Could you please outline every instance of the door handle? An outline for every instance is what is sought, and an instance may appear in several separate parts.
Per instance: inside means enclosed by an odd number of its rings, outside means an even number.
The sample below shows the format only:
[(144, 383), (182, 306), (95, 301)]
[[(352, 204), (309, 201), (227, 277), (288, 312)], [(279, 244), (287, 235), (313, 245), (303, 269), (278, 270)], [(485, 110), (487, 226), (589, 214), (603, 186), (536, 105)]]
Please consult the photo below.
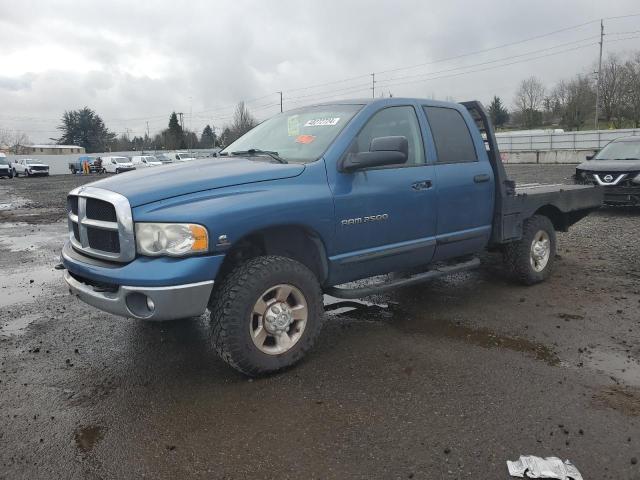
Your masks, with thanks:
[(474, 176), (474, 182), (476, 183), (480, 183), (487, 182), (490, 180), (490, 176), (487, 174), (480, 174)]
[(416, 190), (416, 191), (428, 189), (432, 187), (432, 181), (430, 180), (425, 180), (417, 182), (416, 182), (411, 185), (412, 189)]

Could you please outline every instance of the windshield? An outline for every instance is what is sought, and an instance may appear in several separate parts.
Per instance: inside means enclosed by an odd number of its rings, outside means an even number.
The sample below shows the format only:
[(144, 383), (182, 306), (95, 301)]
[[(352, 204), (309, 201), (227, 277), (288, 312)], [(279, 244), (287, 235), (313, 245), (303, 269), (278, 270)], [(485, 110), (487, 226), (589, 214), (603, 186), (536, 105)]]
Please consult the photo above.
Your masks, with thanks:
[(142, 158), (148, 162), (158, 162), (158, 160), (153, 156), (147, 156)]
[(6, 158), (2, 157), (0, 157), (0, 165), (8, 165), (8, 162)]
[(36, 160), (29, 159), (25, 160), (26, 165), (27, 164), (32, 165), (40, 164), (41, 162), (37, 160)]
[(362, 106), (358, 105), (323, 105), (303, 108), (279, 114), (265, 121), (225, 148), (222, 153), (242, 152), (253, 149), (273, 152), (277, 152), (278, 156), (289, 162), (308, 163), (316, 160), (321, 157), (329, 146), (348, 122)]
[(614, 141), (605, 146), (594, 158), (594, 160), (632, 160), (630, 159), (640, 160), (640, 136), (637, 141)]
[(115, 161), (118, 163), (129, 163), (129, 159), (125, 157), (115, 157)]

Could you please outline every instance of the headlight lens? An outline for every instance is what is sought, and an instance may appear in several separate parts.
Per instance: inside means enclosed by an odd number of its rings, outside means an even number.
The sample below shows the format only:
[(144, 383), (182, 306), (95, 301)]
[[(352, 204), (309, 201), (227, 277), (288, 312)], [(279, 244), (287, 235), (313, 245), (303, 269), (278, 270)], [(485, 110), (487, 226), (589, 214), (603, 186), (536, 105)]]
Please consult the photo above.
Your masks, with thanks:
[(632, 180), (632, 182), (636, 184), (640, 184), (640, 174), (636, 175)]
[(136, 223), (135, 227), (137, 250), (139, 254), (151, 256), (184, 256), (208, 251), (208, 234), (206, 228), (200, 225), (194, 224), (172, 223)]

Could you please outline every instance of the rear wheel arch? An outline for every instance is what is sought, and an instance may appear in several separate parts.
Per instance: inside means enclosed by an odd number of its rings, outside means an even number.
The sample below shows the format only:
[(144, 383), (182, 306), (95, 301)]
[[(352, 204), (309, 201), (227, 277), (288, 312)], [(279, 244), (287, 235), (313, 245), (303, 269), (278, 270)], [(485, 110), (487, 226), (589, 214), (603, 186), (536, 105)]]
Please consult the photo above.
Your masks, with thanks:
[(547, 217), (553, 225), (556, 231), (566, 232), (568, 230), (569, 224), (568, 226), (566, 215), (556, 206), (551, 204), (547, 204), (537, 209), (531, 216), (538, 215)]

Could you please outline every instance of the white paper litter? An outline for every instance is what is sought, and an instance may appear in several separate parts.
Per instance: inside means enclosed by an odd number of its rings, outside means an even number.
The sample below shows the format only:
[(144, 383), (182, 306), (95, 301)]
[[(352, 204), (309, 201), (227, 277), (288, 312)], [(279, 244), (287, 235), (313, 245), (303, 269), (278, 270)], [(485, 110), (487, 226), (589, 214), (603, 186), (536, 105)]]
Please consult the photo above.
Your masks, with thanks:
[(583, 480), (582, 476), (574, 465), (568, 460), (563, 461), (556, 457), (551, 457), (543, 458), (532, 456), (522, 456), (516, 461), (507, 461), (507, 465), (510, 475), (516, 477), (539, 478), (567, 480)]

